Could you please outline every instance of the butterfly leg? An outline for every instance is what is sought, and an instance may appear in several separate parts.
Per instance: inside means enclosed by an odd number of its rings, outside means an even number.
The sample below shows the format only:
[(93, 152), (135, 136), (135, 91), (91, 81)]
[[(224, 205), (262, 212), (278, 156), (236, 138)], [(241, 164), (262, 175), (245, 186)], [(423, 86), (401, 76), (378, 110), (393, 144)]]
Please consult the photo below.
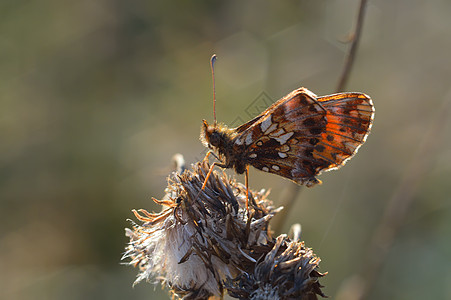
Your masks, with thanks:
[(205, 178), (204, 182), (198, 195), (196, 198), (197, 199), (202, 191), (203, 191), (206, 186), (207, 183), (209, 178), (210, 177), (215, 166), (221, 167), (224, 168), (226, 167), (226, 165), (221, 163), (214, 162), (210, 167), (210, 168)]
[(218, 156), (213, 152), (215, 151), (209, 150), (206, 154), (203, 160), (204, 160), (204, 161), (209, 159), (207, 158), (211, 155), (212, 155), (218, 160), (220, 160)]
[(246, 166), (245, 178), (246, 196), (246, 210), (249, 217), (249, 184), (248, 180), (249, 176), (249, 165)]
[[(210, 167), (210, 168), (206, 176), (203, 184), (201, 188), (201, 191), (203, 191), (206, 185), (209, 178), (210, 177), (214, 167), (215, 167), (216, 163), (215, 161)], [(208, 156), (208, 153), (207, 154)]]

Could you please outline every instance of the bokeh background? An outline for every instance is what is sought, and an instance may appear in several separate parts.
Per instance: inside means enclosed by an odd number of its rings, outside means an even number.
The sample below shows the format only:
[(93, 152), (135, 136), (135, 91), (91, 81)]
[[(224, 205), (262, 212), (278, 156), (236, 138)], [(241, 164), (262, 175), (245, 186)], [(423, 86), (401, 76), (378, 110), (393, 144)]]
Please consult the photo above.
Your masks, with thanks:
[[(137, 270), (119, 264), (127, 240), (123, 234), (133, 207), (159, 211), (149, 197), (162, 198), (173, 153), (181, 152), (189, 164), (203, 157), (204, 149), (198, 139), (202, 118), (212, 121), (212, 92), (209, 59), (214, 52), (219, 58), (216, 65), (217, 117), (223, 123), (236, 125), (264, 109), (268, 98), (272, 102), (303, 85), (319, 95), (334, 93), (348, 47), (345, 42), (355, 22), (358, 0), (305, 1), (119, 1), (1, 0), (0, 10), (0, 299), (168, 299), (166, 292), (145, 283), (132, 287)], [(418, 184), (412, 185), (413, 201), (377, 278), (371, 299), (451, 299), (451, 121), (439, 115), (451, 102), (451, 2), (447, 0), (369, 1), (360, 46), (347, 90), (364, 92), (372, 96), (376, 109), (375, 123), (367, 142), (343, 169), (322, 175), (323, 185), (302, 191), (286, 219), (284, 232), (294, 223), (302, 223), (302, 239), (322, 258), (321, 270), (330, 272), (322, 281), (325, 293), (334, 299), (350, 277), (362, 268), (368, 245), (389, 200), (418, 161), (426, 165), (416, 174)], [(292, 182), (252, 169), (249, 183), (253, 189), (272, 188), (271, 197), (277, 204)], [(425, 153), (418, 154), (423, 143), (430, 144)]]

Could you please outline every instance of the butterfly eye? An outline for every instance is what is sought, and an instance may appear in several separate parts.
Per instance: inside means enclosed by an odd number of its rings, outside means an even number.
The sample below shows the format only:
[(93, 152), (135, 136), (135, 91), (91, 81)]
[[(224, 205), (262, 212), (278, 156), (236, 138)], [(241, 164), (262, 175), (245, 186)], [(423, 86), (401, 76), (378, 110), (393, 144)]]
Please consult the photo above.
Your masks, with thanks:
[(215, 132), (213, 132), (212, 134), (211, 132), (210, 139), (210, 144), (213, 146), (218, 147), (220, 143), (220, 137), (219, 133)]

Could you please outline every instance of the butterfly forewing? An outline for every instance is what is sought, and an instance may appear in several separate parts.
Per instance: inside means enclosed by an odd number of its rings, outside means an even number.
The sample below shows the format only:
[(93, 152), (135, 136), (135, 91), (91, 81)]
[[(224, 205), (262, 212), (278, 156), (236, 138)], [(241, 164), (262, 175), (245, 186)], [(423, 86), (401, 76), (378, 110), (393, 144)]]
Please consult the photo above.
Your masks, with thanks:
[(237, 136), (233, 139), (238, 151), (244, 151), (243, 158), (245, 162), (263, 171), (273, 173), (290, 179), (300, 184), (312, 185), (321, 182), (314, 177), (323, 171), (337, 168), (345, 163), (365, 140), (370, 128), (374, 110), (370, 98), (364, 94), (358, 93), (344, 93), (331, 95), (319, 98), (307, 89), (302, 88), (292, 92), (272, 105), (260, 115), (251, 121), (237, 128)]

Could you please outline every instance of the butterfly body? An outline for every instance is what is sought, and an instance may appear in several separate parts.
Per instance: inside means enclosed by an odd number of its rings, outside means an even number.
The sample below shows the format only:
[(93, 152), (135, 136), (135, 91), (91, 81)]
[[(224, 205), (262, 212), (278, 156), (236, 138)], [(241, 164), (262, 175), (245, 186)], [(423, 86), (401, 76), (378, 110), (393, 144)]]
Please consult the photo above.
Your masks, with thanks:
[(216, 165), (226, 168), (232, 168), (239, 174), (243, 174), (249, 164), (265, 172), (273, 173), (289, 179), (299, 184), (311, 186), (322, 182), (315, 177), (323, 171), (335, 169), (341, 166), (356, 153), (358, 149), (365, 141), (371, 127), (374, 111), (371, 99), (363, 93), (341, 93), (320, 97), (305, 88), (301, 88), (292, 92), (272, 105), (254, 119), (236, 128), (229, 128), (219, 124), (209, 125), (204, 119), (201, 134), (201, 141), (217, 155), (221, 163)]
[(201, 139), (204, 144), (215, 152), (222, 163), (219, 165), (225, 168), (232, 168), (239, 174), (243, 174), (249, 162), (246, 156), (246, 153), (244, 145), (239, 145), (235, 142), (237, 137), (236, 130), (228, 128), (224, 125), (211, 126), (204, 120)]

